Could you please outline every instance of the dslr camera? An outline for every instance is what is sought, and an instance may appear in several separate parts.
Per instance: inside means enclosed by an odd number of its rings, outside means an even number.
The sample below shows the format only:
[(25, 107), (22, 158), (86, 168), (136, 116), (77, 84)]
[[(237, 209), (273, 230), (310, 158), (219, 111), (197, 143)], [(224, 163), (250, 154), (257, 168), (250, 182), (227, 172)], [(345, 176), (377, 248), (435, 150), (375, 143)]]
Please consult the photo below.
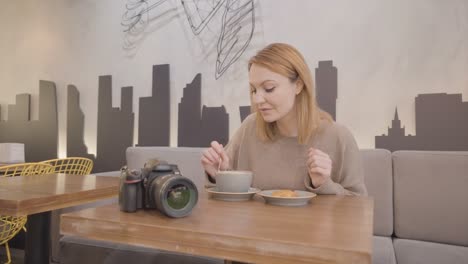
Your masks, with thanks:
[(142, 170), (129, 170), (125, 165), (121, 170), (119, 201), (120, 210), (126, 212), (134, 212), (138, 209), (156, 209), (168, 216), (175, 218), (184, 217), (190, 214), (198, 199), (198, 192), (194, 183), (188, 178), (181, 175), (177, 165), (169, 164), (165, 161), (155, 159), (147, 162)]

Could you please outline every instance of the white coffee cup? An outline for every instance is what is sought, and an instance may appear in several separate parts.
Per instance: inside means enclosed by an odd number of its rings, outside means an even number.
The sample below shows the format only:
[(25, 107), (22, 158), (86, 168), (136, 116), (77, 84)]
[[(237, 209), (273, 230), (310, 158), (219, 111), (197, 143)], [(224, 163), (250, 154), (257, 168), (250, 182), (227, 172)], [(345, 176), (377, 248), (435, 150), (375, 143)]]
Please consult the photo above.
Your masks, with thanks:
[(216, 178), (216, 187), (217, 191), (222, 192), (241, 193), (248, 192), (251, 186), (253, 177), (253, 173), (250, 171), (232, 171), (226, 170), (228, 171), (218, 171)]

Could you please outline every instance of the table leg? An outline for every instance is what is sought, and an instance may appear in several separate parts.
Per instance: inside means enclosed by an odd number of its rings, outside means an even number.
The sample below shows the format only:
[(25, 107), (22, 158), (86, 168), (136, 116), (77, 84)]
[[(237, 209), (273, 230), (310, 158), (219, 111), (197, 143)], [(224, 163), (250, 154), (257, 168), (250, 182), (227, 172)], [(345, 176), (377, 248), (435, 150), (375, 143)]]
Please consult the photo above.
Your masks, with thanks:
[(24, 264), (31, 264), (35, 263), (40, 264), (49, 263), (49, 254), (50, 246), (49, 248), (50, 234), (50, 225), (51, 211), (30, 215), (28, 216), (26, 238), (25, 253), (25, 257)]

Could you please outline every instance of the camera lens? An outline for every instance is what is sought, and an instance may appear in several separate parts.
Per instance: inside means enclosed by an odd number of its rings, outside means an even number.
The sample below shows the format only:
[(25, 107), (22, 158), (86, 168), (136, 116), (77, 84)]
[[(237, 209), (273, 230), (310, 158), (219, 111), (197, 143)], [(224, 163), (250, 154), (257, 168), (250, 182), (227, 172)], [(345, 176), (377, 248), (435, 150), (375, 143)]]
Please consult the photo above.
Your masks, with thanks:
[(198, 192), (196, 187), (190, 179), (179, 175), (163, 175), (165, 176), (158, 177), (152, 184), (151, 194), (158, 209), (160, 211), (168, 216), (176, 218), (180, 217), (184, 217), (190, 214), (193, 208), (196, 204), (198, 200)]
[(177, 184), (169, 189), (167, 193), (166, 199), (168, 204), (171, 208), (179, 210), (187, 206), (187, 205), (190, 201), (190, 191), (187, 186), (181, 184)]

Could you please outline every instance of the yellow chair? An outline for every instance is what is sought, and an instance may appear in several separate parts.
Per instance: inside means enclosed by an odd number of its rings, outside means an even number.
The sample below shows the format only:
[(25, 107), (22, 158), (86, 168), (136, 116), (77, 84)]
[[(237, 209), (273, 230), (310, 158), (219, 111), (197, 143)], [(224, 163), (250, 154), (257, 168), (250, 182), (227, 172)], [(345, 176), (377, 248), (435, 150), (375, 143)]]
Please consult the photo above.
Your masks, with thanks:
[(44, 174), (53, 173), (53, 168), (50, 164), (36, 163), (20, 163), (22, 164), (17, 164), (4, 166), (0, 166), (0, 177), (23, 176)]
[[(21, 229), (25, 229), (25, 225), (27, 220), (27, 216), (4, 216), (0, 215), (0, 245), (6, 244), (5, 245), (7, 256), (7, 260), (6, 264), (11, 263), (11, 256), (8, 244), (8, 241), (14, 237)], [(53, 169), (51, 165), (47, 164), (35, 163), (23, 163), (19, 164), (4, 166), (0, 166), (0, 177), (26, 176), (31, 175), (46, 174), (51, 173), (52, 169)]]
[(7, 260), (6, 264), (12, 263), (11, 262), (11, 257), (8, 242), (11, 239), (22, 229), (23, 229), (26, 223), (27, 217), (25, 216), (18, 216), (20, 217), (12, 216), (0, 216), (0, 245), (1, 245), (5, 244), (5, 247), (7, 255)]
[(91, 159), (79, 157), (67, 157), (69, 158), (57, 159), (53, 159), (40, 162), (43, 163), (50, 164), (53, 168), (53, 173), (63, 173), (81, 175), (86, 175), (91, 173), (93, 166), (93, 162)]

